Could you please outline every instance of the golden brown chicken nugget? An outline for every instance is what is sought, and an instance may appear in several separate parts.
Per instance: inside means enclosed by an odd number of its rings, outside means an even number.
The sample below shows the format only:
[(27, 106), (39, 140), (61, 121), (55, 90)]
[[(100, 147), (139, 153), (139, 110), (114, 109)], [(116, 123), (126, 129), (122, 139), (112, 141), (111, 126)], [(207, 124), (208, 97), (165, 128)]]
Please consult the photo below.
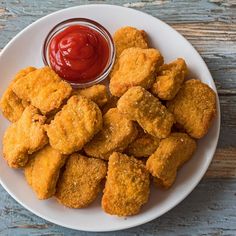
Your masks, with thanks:
[(152, 153), (154, 153), (158, 146), (159, 146), (160, 140), (160, 139), (153, 136), (149, 134), (144, 132), (144, 131), (140, 126), (138, 130), (138, 135), (136, 139), (131, 143), (129, 145), (126, 150), (125, 150), (127, 154), (133, 156), (137, 158), (149, 157)]
[(36, 70), (36, 69), (37, 68), (31, 66), (27, 67), (18, 71), (14, 78), (12, 82), (15, 82), (23, 77)]
[(146, 166), (149, 171), (153, 176), (157, 178), (157, 182), (163, 186), (163, 187), (168, 188), (174, 183), (176, 177), (177, 171), (181, 166), (191, 158), (196, 148), (196, 141), (188, 136), (187, 134), (183, 133), (172, 133), (168, 138), (161, 140), (160, 144), (155, 153), (150, 156), (147, 161)]
[(99, 107), (102, 107), (108, 102), (109, 98), (108, 92), (106, 86), (101, 84), (97, 84), (97, 85), (92, 86), (88, 88), (82, 89), (73, 90), (72, 94), (80, 95), (84, 96), (96, 103)]
[(127, 26), (126, 26), (117, 30), (114, 35), (113, 38), (116, 50), (116, 56), (119, 57), (123, 50), (128, 49), (126, 48), (136, 47), (145, 49), (149, 47), (148, 46), (147, 36), (144, 30), (139, 30), (133, 27)]
[(159, 52), (155, 49), (127, 48), (129, 49), (124, 50), (118, 59), (117, 65), (111, 74), (110, 87), (110, 91), (112, 95), (120, 97), (123, 94), (130, 88), (134, 86), (141, 86), (147, 89), (151, 87), (155, 80), (156, 72), (159, 66), (163, 64), (163, 58)]
[(171, 132), (171, 128), (174, 122), (174, 118), (173, 116), (159, 100), (150, 93), (140, 86), (135, 87), (131, 88), (119, 99), (117, 106), (120, 112), (124, 114), (128, 119), (132, 120), (137, 121), (142, 128), (147, 132), (155, 137), (160, 138), (164, 138), (168, 136)]
[(3, 155), (7, 162), (9, 166), (13, 168), (17, 168), (24, 167), (28, 160), (29, 155), (43, 147), (48, 141), (48, 139), (45, 131), (43, 125), (47, 117), (40, 115), (38, 109), (32, 106), (28, 106), (24, 111), (20, 119), (16, 122), (11, 124), (7, 129), (4, 135), (3, 142)]
[(19, 79), (25, 76), (36, 69), (37, 68), (32, 67), (28, 67), (19, 71), (15, 76), (13, 80), (10, 84), (9, 86), (4, 93), (0, 101), (0, 107), (4, 116), (10, 121), (12, 122), (16, 122), (21, 116), (25, 108), (28, 104), (26, 101), (24, 101), (21, 99), (13, 92), (12, 87), (15, 82)]
[(103, 117), (103, 126), (102, 130), (98, 133), (94, 137), (90, 142), (85, 145), (84, 149), (87, 155), (103, 159), (108, 160), (109, 156), (115, 151), (119, 151), (121, 152), (127, 147), (129, 143), (133, 141), (137, 135), (137, 130), (135, 125), (133, 121), (131, 121), (126, 118), (119, 112), (117, 108), (111, 108)]
[(173, 113), (177, 123), (184, 128), (187, 133), (194, 138), (201, 138), (206, 135), (211, 125), (212, 121), (216, 114), (216, 93), (207, 85), (198, 80), (192, 79), (185, 82), (176, 97), (172, 100), (167, 103), (168, 110)]
[(112, 215), (125, 216), (133, 215), (137, 214), (140, 210), (141, 206), (148, 201), (150, 191), (149, 186), (150, 185), (149, 174), (142, 162), (132, 157), (120, 153), (114, 152), (109, 158), (107, 179), (102, 200), (102, 207), (105, 212)]
[(22, 100), (12, 91), (11, 87), (8, 87), (6, 91), (4, 93), (1, 99), (0, 103), (0, 107), (4, 116), (10, 121), (12, 122), (16, 122), (21, 116), (25, 108), (23, 104), (22, 105)]
[(184, 79), (187, 74), (187, 67), (185, 62), (183, 58), (179, 58), (169, 64), (162, 65), (156, 79), (155, 83), (152, 85), (151, 92), (155, 95), (157, 95), (160, 99), (167, 100), (171, 100), (175, 97), (184, 81)]
[(90, 100), (83, 96), (74, 95), (68, 100), (67, 104), (63, 107), (61, 111), (56, 114), (54, 118), (49, 125), (46, 126), (47, 134), (49, 138), (50, 145), (64, 154), (70, 154), (76, 151), (81, 150), (86, 143), (91, 140), (94, 135), (101, 129), (102, 125), (102, 115), (100, 110), (96, 104)]
[(62, 175), (59, 179), (55, 196), (60, 203), (68, 207), (75, 208), (81, 208), (85, 207), (94, 201), (101, 189), (101, 181), (106, 177), (107, 167), (105, 162), (101, 160), (93, 158), (88, 158), (79, 154), (73, 154), (68, 160), (66, 164), (65, 170)]
[(45, 114), (59, 108), (63, 101), (70, 96), (72, 89), (70, 85), (66, 82), (61, 79), (51, 68), (47, 67), (43, 67), (32, 72), (16, 81), (13, 85), (12, 88), (16, 95), (20, 98), (29, 102), (34, 106), (38, 108), (43, 114)]
[(53, 196), (56, 190), (56, 186), (60, 171), (61, 168), (64, 164), (67, 156), (63, 155), (58, 151), (54, 149), (49, 145), (48, 145), (31, 156), (29, 161), (25, 167), (24, 170), (25, 177), (30, 186), (32, 187), (36, 194), (39, 199), (45, 199), (49, 198)]

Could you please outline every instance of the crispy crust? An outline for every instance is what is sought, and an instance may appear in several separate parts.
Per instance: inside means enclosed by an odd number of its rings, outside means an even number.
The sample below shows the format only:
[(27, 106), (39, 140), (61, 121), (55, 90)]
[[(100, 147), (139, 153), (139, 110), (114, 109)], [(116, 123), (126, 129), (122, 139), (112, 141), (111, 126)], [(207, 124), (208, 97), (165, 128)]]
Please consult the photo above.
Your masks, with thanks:
[(103, 120), (103, 128), (92, 140), (92, 141), (85, 145), (84, 149), (87, 155), (103, 159), (108, 160), (109, 156), (115, 151), (119, 151), (122, 152), (129, 144), (131, 142), (136, 138), (137, 134), (137, 130), (134, 123), (126, 118), (119, 112), (117, 108), (112, 108), (104, 115)]
[(141, 206), (148, 201), (150, 191), (149, 187), (150, 181), (148, 172), (142, 162), (132, 157), (127, 156), (127, 155), (115, 152), (111, 155), (109, 159), (107, 179), (102, 200), (102, 207), (105, 212), (112, 215), (125, 216), (133, 215), (137, 214), (140, 210)]
[(131, 143), (129, 145), (125, 151), (127, 154), (133, 156), (137, 158), (149, 157), (152, 153), (154, 153), (158, 146), (159, 146), (160, 141), (161, 140), (149, 134), (144, 132), (144, 131), (140, 126), (138, 130), (138, 135), (136, 139)]
[(48, 145), (30, 157), (30, 160), (24, 169), (25, 178), (29, 184), (35, 192), (39, 200), (40, 199), (47, 199), (53, 196), (56, 190), (56, 185), (59, 175), (61, 167), (65, 164), (66, 156), (62, 154)]
[(88, 88), (82, 89), (73, 90), (73, 92), (72, 93), (76, 95), (81, 95), (86, 97), (94, 102), (100, 107), (102, 107), (108, 102), (109, 98), (108, 92), (106, 86), (104, 85), (99, 84), (92, 86)]
[(109, 84), (111, 94), (119, 97), (127, 91), (130, 87), (137, 86), (141, 86), (147, 89), (151, 87), (155, 80), (155, 74), (159, 66), (163, 64), (163, 58), (157, 49), (152, 49), (129, 48), (124, 50), (118, 59), (117, 65), (115, 66), (111, 75), (110, 86)]
[(168, 110), (173, 113), (176, 120), (179, 125), (184, 128), (187, 133), (194, 138), (201, 138), (206, 135), (211, 125), (212, 121), (216, 114), (216, 95), (214, 91), (207, 85), (198, 80), (192, 79), (185, 82), (176, 97), (171, 101), (167, 103)]
[(168, 111), (167, 111), (166, 107), (162, 105), (160, 101), (150, 93), (141, 87), (137, 86), (130, 89), (119, 99), (117, 106), (120, 112), (124, 114), (127, 118), (138, 122), (140, 126), (150, 134), (158, 138), (165, 138), (170, 134), (172, 125), (173, 125), (174, 121), (173, 115)]
[(79, 154), (73, 154), (68, 160), (66, 164), (65, 170), (62, 175), (59, 179), (55, 196), (60, 203), (68, 207), (75, 208), (81, 208), (85, 207), (94, 201), (101, 189), (101, 181), (105, 178), (107, 169), (106, 163), (101, 160), (92, 158), (88, 158)]
[(178, 168), (180, 167), (187, 161), (191, 158), (196, 148), (196, 143), (194, 139), (190, 138), (187, 134), (183, 133), (172, 133), (168, 138), (161, 140), (160, 144), (155, 153), (150, 156), (147, 161), (146, 166), (149, 171), (156, 179), (155, 181), (157, 184), (167, 188), (171, 187), (175, 180)]
[(133, 27), (127, 26), (121, 28), (116, 31), (113, 37), (114, 42), (116, 50), (116, 54), (118, 58), (119, 56), (122, 52), (123, 51), (128, 48), (135, 47), (146, 49), (148, 46), (147, 36), (144, 30), (139, 30)]
[(4, 93), (0, 101), (0, 107), (4, 116), (10, 121), (12, 122), (16, 122), (21, 116), (26, 106), (28, 106), (28, 102), (24, 101), (21, 99), (13, 92), (12, 87), (15, 82), (24, 76), (37, 69), (33, 67), (28, 67), (19, 71), (15, 76), (13, 80), (10, 84), (9, 86)]
[(156, 79), (156, 81), (153, 85), (151, 89), (151, 92), (155, 95), (157, 95), (160, 99), (167, 100), (171, 100), (175, 97), (184, 81), (184, 79), (187, 74), (187, 66), (183, 58), (179, 58), (169, 64), (162, 65)]
[(46, 133), (44, 129), (43, 125), (46, 119), (47, 118), (39, 114), (38, 109), (32, 106), (28, 106), (24, 111), (20, 119), (16, 122), (10, 125), (7, 129), (4, 135), (3, 142), (3, 154), (9, 166), (13, 168), (17, 168), (24, 167), (28, 160), (29, 155), (38, 150), (48, 143), (48, 139)]
[(83, 96), (74, 95), (68, 100), (67, 104), (63, 107), (61, 111), (56, 114), (54, 118), (49, 125), (46, 126), (47, 136), (48, 134), (50, 144), (53, 148), (58, 150), (64, 154), (70, 154), (76, 151), (81, 150), (86, 143), (91, 140), (94, 135), (102, 128), (102, 115), (100, 110), (96, 104), (90, 100)]
[(45, 68), (38, 69), (21, 78), (15, 82), (12, 86), (14, 93), (20, 98), (29, 102), (36, 107), (44, 114), (48, 113), (60, 107), (63, 101), (70, 96), (72, 89), (70, 85), (66, 82), (61, 79), (52, 69), (48, 67), (43, 67)]

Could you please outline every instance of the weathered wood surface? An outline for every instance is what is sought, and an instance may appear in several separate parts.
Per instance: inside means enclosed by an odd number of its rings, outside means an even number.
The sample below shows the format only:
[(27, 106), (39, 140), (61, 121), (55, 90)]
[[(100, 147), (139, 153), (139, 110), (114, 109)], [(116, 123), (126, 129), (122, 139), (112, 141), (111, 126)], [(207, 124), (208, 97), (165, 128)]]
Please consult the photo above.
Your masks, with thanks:
[[(142, 226), (119, 232), (115, 232), (107, 235), (190, 235), (236, 235), (236, 0), (207, 0), (177, 1), (147, 0), (143, 1), (135, 0), (114, 0), (110, 1), (72, 0), (65, 1), (59, 0), (9, 0), (0, 2), (0, 49), (4, 47), (10, 39), (26, 26), (41, 17), (54, 11), (76, 5), (96, 3), (105, 3), (121, 5), (141, 10), (161, 19), (171, 25), (188, 39), (201, 54), (208, 66), (216, 83), (220, 99), (222, 117), (221, 132), (218, 147), (213, 161), (203, 180), (187, 199), (174, 209), (160, 218)], [(66, 229), (47, 222), (35, 216), (23, 208), (17, 203), (0, 187), (0, 235), (90, 235), (90, 233), (80, 232)]]

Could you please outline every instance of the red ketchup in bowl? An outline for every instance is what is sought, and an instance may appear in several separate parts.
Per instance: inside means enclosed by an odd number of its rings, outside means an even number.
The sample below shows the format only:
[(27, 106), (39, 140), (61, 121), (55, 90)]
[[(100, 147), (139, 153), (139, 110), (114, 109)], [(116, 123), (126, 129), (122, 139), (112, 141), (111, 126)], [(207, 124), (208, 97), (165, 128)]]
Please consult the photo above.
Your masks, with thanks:
[(81, 25), (73, 25), (69, 26), (57, 34), (51, 39), (48, 50), (49, 54), (49, 58), (50, 64), (53, 70), (61, 77), (71, 82), (80, 83), (84, 83), (89, 82), (95, 80), (98, 76), (102, 74), (108, 63), (110, 50), (107, 40), (97, 31), (89, 27)]

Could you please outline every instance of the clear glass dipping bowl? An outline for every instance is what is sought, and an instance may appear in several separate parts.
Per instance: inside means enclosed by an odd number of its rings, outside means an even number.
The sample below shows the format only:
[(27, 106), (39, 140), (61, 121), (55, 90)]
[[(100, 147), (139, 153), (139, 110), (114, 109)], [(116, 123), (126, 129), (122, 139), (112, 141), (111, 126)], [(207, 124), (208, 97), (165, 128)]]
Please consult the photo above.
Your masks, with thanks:
[(42, 58), (45, 65), (46, 66), (52, 66), (50, 65), (49, 54), (49, 46), (51, 41), (53, 37), (62, 31), (66, 28), (73, 25), (79, 25), (86, 26), (96, 31), (101, 35), (104, 37), (108, 44), (109, 48), (109, 58), (107, 64), (102, 73), (95, 78), (91, 81), (81, 83), (77, 82), (72, 82), (63, 78), (61, 79), (63, 79), (70, 83), (73, 87), (78, 88), (82, 88), (89, 87), (98, 83), (106, 79), (110, 72), (114, 63), (115, 59), (115, 48), (114, 43), (112, 37), (106, 28), (105, 28), (97, 22), (86, 18), (73, 18), (61, 22), (52, 28), (49, 32), (45, 39), (42, 50)]

